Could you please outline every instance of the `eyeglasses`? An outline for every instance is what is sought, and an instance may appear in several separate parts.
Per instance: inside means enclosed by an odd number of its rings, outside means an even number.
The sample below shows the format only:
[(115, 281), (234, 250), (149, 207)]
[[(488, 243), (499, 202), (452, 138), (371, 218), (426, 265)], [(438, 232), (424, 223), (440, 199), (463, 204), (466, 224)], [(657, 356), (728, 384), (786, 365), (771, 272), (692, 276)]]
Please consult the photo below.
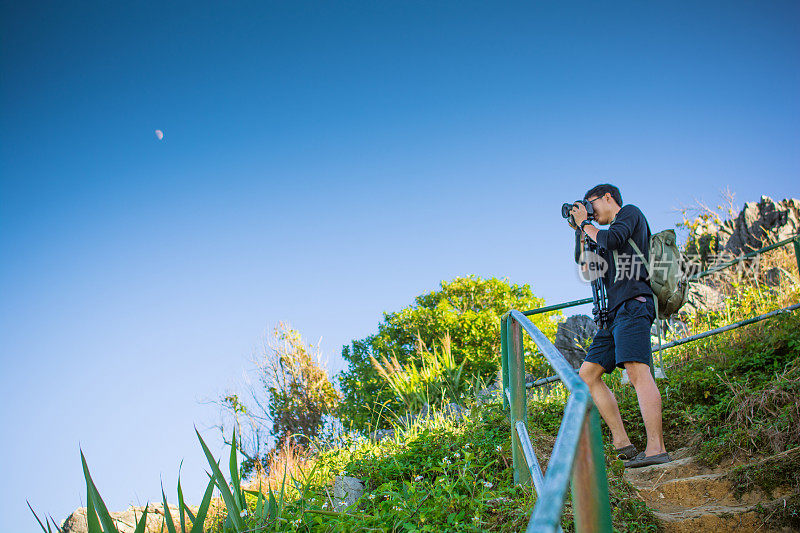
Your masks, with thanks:
[(590, 200), (587, 199), (590, 203), (591, 204), (593, 205), (593, 202), (598, 200), (602, 198), (603, 196), (599, 197), (598, 197), (594, 199)]

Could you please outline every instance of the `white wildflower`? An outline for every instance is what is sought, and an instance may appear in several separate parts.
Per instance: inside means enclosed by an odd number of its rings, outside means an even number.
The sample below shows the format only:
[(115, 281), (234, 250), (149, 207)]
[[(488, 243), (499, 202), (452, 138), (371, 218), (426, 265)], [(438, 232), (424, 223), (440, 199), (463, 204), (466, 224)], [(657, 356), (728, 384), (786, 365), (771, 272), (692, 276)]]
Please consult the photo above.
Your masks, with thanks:
[(501, 445), (497, 445), (496, 447), (496, 451), (498, 452), (502, 452), (502, 447)]
[(419, 475), (415, 477), (414, 480), (417, 481), (417, 482), (422, 480), (423, 478), (423, 476)]
[(490, 482), (486, 481), (483, 482), (484, 487), (488, 488), (492, 488), (493, 486), (494, 485)]
[(240, 517), (244, 518), (245, 517), (249, 514), (248, 513), (247, 509), (243, 509), (240, 514)]
[(376, 496), (374, 495), (376, 494), (369, 494), (368, 498), (371, 500), (374, 500)]
[(456, 452), (453, 457), (455, 458), (453, 459), (460, 459), (461, 455), (459, 452)]

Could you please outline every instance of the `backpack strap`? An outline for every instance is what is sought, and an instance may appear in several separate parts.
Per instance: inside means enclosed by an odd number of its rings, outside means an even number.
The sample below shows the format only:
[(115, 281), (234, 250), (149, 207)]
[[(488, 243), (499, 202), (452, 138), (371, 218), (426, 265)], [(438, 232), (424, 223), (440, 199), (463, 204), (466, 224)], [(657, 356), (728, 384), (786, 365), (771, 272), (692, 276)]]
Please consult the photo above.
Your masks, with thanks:
[(649, 267), (642, 253), (632, 238), (629, 238), (628, 241), (629, 242), (640, 259), (648, 274), (649, 275), (650, 274)]
[[(647, 262), (644, 257), (642, 253), (632, 238), (629, 238), (628, 241), (629, 242), (640, 259), (645, 269), (650, 277), (650, 270)], [(651, 291), (653, 294), (653, 298), (655, 309), (656, 316), (655, 320), (658, 321), (659, 320), (658, 313), (659, 315), (659, 310), (657, 297), (651, 286)], [(615, 249), (613, 252), (614, 258), (615, 268), (618, 268), (617, 257), (617, 252)], [(659, 325), (659, 341), (660, 339), (660, 323)]]

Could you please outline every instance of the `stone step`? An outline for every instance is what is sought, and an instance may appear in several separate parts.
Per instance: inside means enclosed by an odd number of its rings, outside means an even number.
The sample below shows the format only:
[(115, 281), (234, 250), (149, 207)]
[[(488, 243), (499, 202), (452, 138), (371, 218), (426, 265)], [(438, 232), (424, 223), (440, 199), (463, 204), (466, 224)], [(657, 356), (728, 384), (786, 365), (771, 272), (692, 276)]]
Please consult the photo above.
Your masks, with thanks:
[(658, 483), (662, 483), (680, 478), (690, 477), (702, 474), (718, 473), (723, 469), (711, 469), (701, 466), (693, 457), (673, 458), (673, 461), (665, 464), (633, 469), (626, 469), (624, 473), (625, 480), (635, 486), (651, 486)]
[(735, 506), (752, 505), (782, 497), (791, 490), (787, 487), (776, 488), (770, 495), (758, 489), (736, 496), (732, 485), (728, 479), (726, 473), (713, 473), (675, 479), (661, 483), (655, 483), (649, 486), (645, 485), (635, 487), (641, 497), (652, 509), (669, 512), (689, 508), (694, 508), (712, 503), (723, 506)]
[[(764, 517), (757, 511), (758, 505), (747, 505), (729, 506), (713, 503), (670, 512), (654, 511), (655, 516), (661, 521), (661, 530), (667, 533), (721, 533), (726, 532), (749, 533), (757, 531), (761, 533), (783, 533), (792, 530), (783, 528), (777, 529), (768, 527), (764, 522)], [(775, 500), (766, 504), (781, 505), (782, 500)]]

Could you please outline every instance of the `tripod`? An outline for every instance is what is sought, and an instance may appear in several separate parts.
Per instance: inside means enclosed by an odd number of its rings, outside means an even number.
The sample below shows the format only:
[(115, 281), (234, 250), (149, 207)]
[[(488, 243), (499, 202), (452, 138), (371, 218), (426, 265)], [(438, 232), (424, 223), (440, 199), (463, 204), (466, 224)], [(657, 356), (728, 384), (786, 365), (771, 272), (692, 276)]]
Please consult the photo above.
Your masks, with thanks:
[[(587, 236), (584, 240), (583, 255), (585, 261), (588, 257), (592, 260), (586, 262), (591, 280), (593, 300), (593, 314), (595, 323), (602, 329), (606, 328), (609, 324), (608, 301), (605, 284), (600, 273), (599, 265), (596, 259), (602, 258), (598, 252), (600, 247)], [(582, 231), (579, 228), (576, 232), (576, 239), (580, 239)], [(591, 251), (591, 255), (587, 253)]]

